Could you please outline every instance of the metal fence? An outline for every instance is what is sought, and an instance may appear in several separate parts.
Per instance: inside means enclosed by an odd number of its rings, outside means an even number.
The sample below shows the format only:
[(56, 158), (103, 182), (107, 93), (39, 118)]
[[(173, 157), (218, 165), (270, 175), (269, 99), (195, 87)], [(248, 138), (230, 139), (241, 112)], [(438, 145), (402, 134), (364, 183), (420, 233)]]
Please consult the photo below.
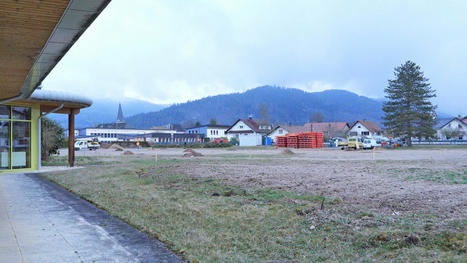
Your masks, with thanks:
[(467, 145), (467, 140), (429, 140), (421, 141), (416, 140), (412, 141), (413, 146), (414, 145)]

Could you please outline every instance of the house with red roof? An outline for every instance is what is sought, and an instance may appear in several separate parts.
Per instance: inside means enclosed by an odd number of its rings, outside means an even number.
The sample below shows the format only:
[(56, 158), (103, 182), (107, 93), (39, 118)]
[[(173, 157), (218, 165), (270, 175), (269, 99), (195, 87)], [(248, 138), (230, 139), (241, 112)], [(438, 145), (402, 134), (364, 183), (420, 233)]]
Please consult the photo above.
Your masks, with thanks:
[(255, 146), (262, 145), (262, 138), (268, 133), (272, 130), (272, 125), (266, 122), (258, 120), (254, 120), (251, 118), (246, 119), (239, 119), (229, 128), (225, 132), (230, 138), (234, 138), (238, 141), (240, 146)]
[(341, 137), (347, 136), (346, 135), (350, 128), (349, 124), (346, 122), (319, 122), (315, 123), (307, 123), (304, 125), (307, 131), (318, 132), (323, 132), (323, 134), (325, 138)]
[(383, 132), (382, 128), (378, 126), (375, 122), (367, 120), (357, 120), (350, 128), (348, 132), (349, 137), (350, 136), (354, 136), (369, 137), (380, 136), (384, 133)]

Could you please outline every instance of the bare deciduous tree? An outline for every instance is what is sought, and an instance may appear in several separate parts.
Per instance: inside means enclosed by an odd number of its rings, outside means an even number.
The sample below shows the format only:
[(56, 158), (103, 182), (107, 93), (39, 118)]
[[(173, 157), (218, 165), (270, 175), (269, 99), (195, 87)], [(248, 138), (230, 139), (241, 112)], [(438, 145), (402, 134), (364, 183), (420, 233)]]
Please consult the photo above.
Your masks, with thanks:
[(269, 122), (269, 110), (267, 105), (261, 104), (259, 107), (259, 115), (261, 116), (262, 120), (266, 121), (264, 122)]
[(315, 112), (310, 114), (309, 121), (312, 123), (323, 122), (325, 118), (323, 114), (320, 112)]

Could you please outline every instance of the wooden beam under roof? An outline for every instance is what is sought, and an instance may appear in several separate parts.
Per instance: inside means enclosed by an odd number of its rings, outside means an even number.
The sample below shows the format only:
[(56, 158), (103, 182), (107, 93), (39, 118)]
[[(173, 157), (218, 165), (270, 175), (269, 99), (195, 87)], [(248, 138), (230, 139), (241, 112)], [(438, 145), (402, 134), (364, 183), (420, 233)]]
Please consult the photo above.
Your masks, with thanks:
[(1, 0), (0, 3), (0, 89), (0, 99), (16, 96), (34, 63), (60, 19), (70, 0), (29, 1)]
[(111, 0), (0, 0), (0, 100), (16, 96), (21, 93), (25, 99), (39, 86), (42, 81), (107, 5)]

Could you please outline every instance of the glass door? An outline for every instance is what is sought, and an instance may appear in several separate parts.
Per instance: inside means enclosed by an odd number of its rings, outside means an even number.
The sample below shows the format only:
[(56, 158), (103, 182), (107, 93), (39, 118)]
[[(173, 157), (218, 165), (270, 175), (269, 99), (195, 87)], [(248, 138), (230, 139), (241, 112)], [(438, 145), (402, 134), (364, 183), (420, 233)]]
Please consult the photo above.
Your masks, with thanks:
[(9, 121), (0, 121), (0, 169), (10, 169), (10, 125)]
[(31, 108), (27, 107), (23, 107), (0, 105), (0, 170), (4, 170), (26, 168), (31, 168)]
[(30, 145), (31, 137), (30, 122), (23, 122), (13, 121), (13, 146), (11, 156), (11, 165), (13, 169), (26, 168), (30, 168)]

